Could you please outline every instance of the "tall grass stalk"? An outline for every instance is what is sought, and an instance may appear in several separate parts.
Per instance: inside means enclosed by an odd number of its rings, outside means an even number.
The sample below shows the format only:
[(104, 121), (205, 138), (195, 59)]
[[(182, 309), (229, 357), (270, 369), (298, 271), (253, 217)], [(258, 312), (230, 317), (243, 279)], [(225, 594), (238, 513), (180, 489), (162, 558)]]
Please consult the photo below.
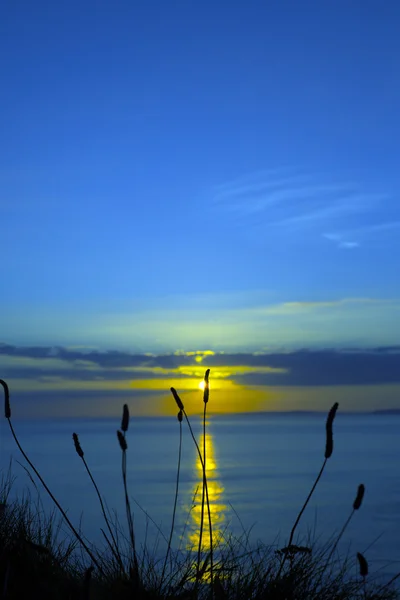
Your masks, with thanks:
[[(139, 573), (139, 569), (136, 549), (136, 545), (133, 520), (127, 485), (127, 452), (126, 432), (128, 431), (130, 418), (129, 409), (127, 404), (123, 404), (123, 412), (121, 422), (121, 431), (117, 431), (117, 435), (122, 452), (122, 472), (125, 500), (128, 527), (133, 558), (134, 576), (136, 583), (138, 583)], [(131, 571), (131, 576), (132, 574), (132, 568)]]
[(117, 561), (121, 568), (121, 570), (125, 575), (125, 570), (120, 552), (119, 551), (118, 545), (108, 519), (104, 505), (103, 500), (96, 482), (93, 476), (85, 458), (84, 453), (82, 448), (77, 434), (73, 432), (73, 440), (76, 452), (81, 459), (92, 483), (95, 489), (101, 508), (104, 519), (108, 530), (112, 540), (112, 545), (105, 533), (103, 531), (103, 534), (111, 550), (114, 557)]
[(172, 539), (174, 530), (176, 513), (177, 503), (179, 490), (180, 470), (181, 465), (182, 443), (182, 427), (183, 413), (180, 409), (177, 416), (179, 424), (179, 441), (178, 460), (176, 482), (174, 502), (171, 526), (166, 555), (164, 561), (160, 581), (159, 592), (161, 588), (164, 580), (164, 576), (168, 559), (171, 549)]
[[(203, 413), (203, 481), (202, 493), (201, 514), (198, 551), (198, 564), (200, 564), (202, 540), (204, 521), (205, 499), (205, 495), (207, 482), (206, 465), (206, 414), (209, 397), (209, 377), (210, 369), (207, 369), (205, 373), (204, 379), (203, 402), (204, 406)], [(207, 498), (210, 544), (210, 573), (211, 585), (213, 585), (213, 547), (212, 524), (210, 505)]]
[(358, 487), (357, 494), (353, 504), (353, 507), (339, 534), (338, 535), (332, 547), (328, 556), (327, 563), (329, 563), (339, 543), (351, 521), (355, 513), (361, 506), (365, 492), (365, 487), (362, 483)]
[[(324, 459), (322, 466), (306, 499), (298, 515), (292, 528), (287, 546), (290, 551), (292, 544), (295, 532), (302, 516), (319, 482), (325, 469), (328, 460), (331, 456), (333, 452), (333, 424), (339, 404), (336, 402), (329, 411), (326, 423), (326, 441)], [(277, 574), (277, 578), (280, 576), (285, 562), (290, 552), (286, 552), (284, 556)]]
[(122, 432), (117, 429), (117, 436), (122, 452), (122, 475), (124, 491), (126, 513), (131, 547), (133, 558), (133, 573), (131, 568), (130, 570), (131, 576), (134, 575), (135, 582), (138, 583), (139, 569), (136, 548), (134, 529), (132, 514), (127, 485), (127, 452), (126, 431)]
[(5, 415), (12, 435), (17, 446), (25, 460), (31, 468), (43, 486), (45, 490), (61, 514), (63, 518), (91, 560), (101, 574), (104, 575), (102, 568), (92, 552), (87, 545), (68, 517), (66, 513), (58, 501), (53, 494), (40, 474), (23, 449), (14, 430), (11, 420), (11, 410), (9, 390), (7, 383), (4, 380), (0, 379), (0, 383), (4, 390), (5, 404), (4, 402), (5, 410)]
[[(171, 392), (177, 404), (179, 409), (182, 410), (184, 416), (190, 431), (191, 436), (196, 448), (199, 458), (203, 474), (203, 479), (206, 495), (206, 500), (209, 513), (211, 515), (209, 499), (208, 486), (206, 474), (205, 467), (201, 451), (193, 431), (190, 421), (186, 412), (182, 401), (175, 389), (176, 388), (171, 387)], [(200, 566), (201, 558), (199, 555), (196, 568), (196, 580), (198, 584), (200, 575)]]
[(361, 507), (365, 492), (365, 487), (363, 483), (358, 486), (356, 497), (353, 503), (353, 507), (349, 515), (332, 545), (329, 552), (328, 557), (325, 561), (324, 567), (321, 571), (319, 578), (317, 582), (317, 586), (321, 582), (322, 578), (328, 567), (338, 545), (349, 525), (356, 511), (358, 511)]

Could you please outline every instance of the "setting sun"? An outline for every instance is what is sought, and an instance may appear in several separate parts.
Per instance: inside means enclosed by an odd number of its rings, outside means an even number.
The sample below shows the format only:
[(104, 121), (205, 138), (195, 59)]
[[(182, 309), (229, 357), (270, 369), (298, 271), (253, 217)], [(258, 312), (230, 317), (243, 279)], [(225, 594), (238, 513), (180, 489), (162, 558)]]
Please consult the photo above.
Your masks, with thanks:
[(199, 389), (204, 390), (205, 386), (205, 383), (203, 379), (202, 381), (200, 381), (198, 385)]

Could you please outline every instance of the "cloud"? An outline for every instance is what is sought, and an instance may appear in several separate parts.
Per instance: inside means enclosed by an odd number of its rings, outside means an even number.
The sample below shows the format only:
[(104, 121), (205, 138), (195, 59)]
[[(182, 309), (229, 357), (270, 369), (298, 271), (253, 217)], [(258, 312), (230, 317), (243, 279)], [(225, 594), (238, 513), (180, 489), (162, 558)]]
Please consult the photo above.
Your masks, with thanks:
[(350, 249), (355, 248), (360, 246), (361, 245), (357, 242), (342, 242), (339, 244), (339, 248), (343, 248)]
[[(100, 352), (80, 354), (77, 350), (57, 348), (58, 358), (53, 360), (46, 357), (56, 349), (50, 347), (42, 348), (44, 358), (37, 359), (37, 348), (2, 346), (0, 350), (0, 365), (2, 377), (34, 382), (59, 389), (63, 386), (75, 389), (100, 389), (107, 387), (111, 389), (139, 389), (168, 390), (174, 380), (185, 389), (197, 389), (206, 368), (210, 368), (214, 387), (225, 387), (229, 383), (250, 386), (276, 386), (365, 385), (369, 384), (400, 383), (400, 346), (345, 350), (301, 350), (289, 352), (241, 353), (221, 353), (205, 351), (196, 351), (156, 355), (135, 355), (128, 352)], [(201, 365), (195, 360), (198, 355), (204, 356)], [(110, 362), (111, 356), (119, 359)]]
[(236, 377), (236, 381), (243, 385), (266, 385), (271, 386), (278, 385), (295, 386), (306, 386), (371, 385), (394, 383), (400, 383), (400, 351), (394, 352), (385, 352), (373, 350), (363, 350), (345, 351), (333, 350), (315, 351), (303, 350), (286, 354), (272, 354), (266, 355), (269, 365), (273, 367), (285, 367), (285, 374), (278, 379), (273, 372), (267, 377), (261, 373), (255, 373), (251, 376), (246, 374)]
[(400, 229), (400, 219), (374, 224), (367, 224), (361, 227), (353, 228), (348, 228), (341, 233), (323, 233), (324, 238), (337, 244), (338, 248), (355, 248), (367, 243), (370, 244), (374, 241), (379, 240), (390, 239), (390, 235), (392, 232), (397, 238), (398, 234), (396, 230)]
[(280, 181), (286, 184), (287, 180), (304, 180), (304, 176), (295, 173), (293, 167), (280, 167), (272, 169), (263, 169), (245, 174), (234, 179), (218, 184), (214, 186), (214, 193), (216, 199), (235, 194), (247, 193), (248, 190), (255, 190), (255, 191), (264, 189), (267, 182), (272, 180), (276, 182)]
[[(92, 417), (119, 416), (123, 402), (129, 402), (132, 415), (175, 415), (176, 409), (169, 390), (172, 385), (178, 389), (190, 414), (200, 414), (203, 405), (199, 385), (206, 368), (210, 368), (212, 401), (209, 406), (210, 414), (267, 410), (327, 410), (333, 401), (340, 401), (343, 410), (361, 410), (400, 407), (400, 345), (364, 349), (340, 350), (336, 349), (246, 353), (224, 353), (204, 351), (174, 352), (167, 354), (154, 355), (107, 351), (82, 351), (60, 347), (24, 347), (4, 345), (0, 348), (0, 374), (10, 385), (13, 415), (19, 418), (66, 416), (88, 416)], [(201, 365), (196, 360), (197, 356), (203, 356)]]
[(385, 300), (369, 298), (344, 298), (344, 299), (321, 301), (297, 301), (287, 302), (275, 305), (266, 306), (259, 309), (263, 314), (278, 315), (291, 315), (295, 314), (298, 315), (305, 312), (316, 312), (325, 309), (337, 309), (343, 307), (355, 305), (364, 305), (385, 304)]
[[(165, 384), (165, 379), (190, 380), (190, 386), (197, 390), (199, 381), (203, 378), (207, 363), (216, 353), (208, 350), (183, 352), (179, 351), (170, 354), (154, 355), (145, 354), (141, 355), (114, 351), (81, 353), (75, 349), (42, 347), (42, 358), (37, 358), (37, 348), (0, 345), (0, 365), (3, 377), (23, 380), (25, 379), (59, 387), (62, 381), (69, 387), (82, 383), (82, 390), (90, 381), (97, 390), (108, 383), (116, 388), (120, 382), (128, 387), (138, 387), (158, 390), (163, 384), (166, 390), (169, 386)], [(232, 379), (236, 376), (254, 373), (283, 373), (284, 369), (263, 364), (252, 365), (246, 363), (242, 364), (226, 363), (223, 354), (218, 354), (221, 358), (218, 362), (218, 368), (214, 369), (213, 376), (214, 381)], [(56, 354), (58, 358), (47, 358)]]
[(323, 234), (323, 237), (335, 243), (336, 243), (338, 248), (348, 249), (352, 249), (356, 248), (360, 246), (360, 243), (355, 241), (349, 241), (343, 240), (342, 235), (338, 234)]
[[(216, 187), (212, 193), (214, 210), (223, 214), (225, 218), (235, 221), (237, 226), (248, 230), (274, 234), (297, 240), (304, 236), (315, 234), (321, 234), (342, 249), (354, 249), (360, 244), (359, 237), (364, 238), (369, 234), (383, 232), (394, 225), (387, 218), (393, 211), (400, 225), (400, 212), (388, 194), (363, 190), (361, 185), (349, 182), (325, 181), (315, 175), (300, 174), (293, 169), (260, 172)], [(329, 233), (331, 226), (336, 226), (338, 233)]]

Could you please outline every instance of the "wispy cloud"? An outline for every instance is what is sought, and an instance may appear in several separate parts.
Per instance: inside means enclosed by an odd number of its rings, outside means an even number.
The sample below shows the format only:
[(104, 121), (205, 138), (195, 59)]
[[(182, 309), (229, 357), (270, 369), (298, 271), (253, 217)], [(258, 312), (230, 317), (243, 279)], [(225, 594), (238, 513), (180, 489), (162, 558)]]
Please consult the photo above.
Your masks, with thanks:
[(263, 314), (278, 315), (298, 315), (304, 312), (315, 312), (328, 309), (338, 309), (342, 307), (350, 307), (355, 304), (358, 308), (362, 305), (378, 305), (381, 307), (393, 303), (393, 301), (380, 299), (368, 298), (342, 298), (344, 299), (316, 301), (300, 301), (286, 302), (275, 305), (270, 305), (259, 309)]
[(281, 168), (269, 169), (264, 169), (242, 175), (232, 180), (215, 185), (214, 190), (216, 196), (220, 195), (221, 197), (225, 194), (230, 194), (234, 190), (240, 193), (245, 190), (250, 189), (258, 189), (258, 186), (265, 187), (265, 182), (275, 178), (280, 179), (286, 182), (288, 177), (299, 176), (292, 167), (279, 167)]
[(398, 231), (400, 228), (400, 220), (393, 220), (391, 221), (386, 221), (372, 225), (370, 224), (364, 226), (351, 229), (346, 229), (340, 233), (324, 233), (323, 237), (330, 241), (336, 243), (339, 248), (353, 248), (358, 247), (368, 242), (370, 243), (374, 239), (382, 239), (382, 233), (387, 240), (390, 234), (394, 234), (398, 237)]
[(334, 242), (338, 247), (339, 248), (348, 249), (352, 249), (356, 248), (360, 246), (359, 242), (355, 241), (344, 240), (342, 235), (340, 234), (323, 234), (323, 237), (330, 241)]
[(340, 248), (349, 249), (355, 248), (360, 244), (359, 237), (373, 232), (377, 233), (400, 225), (400, 218), (396, 226), (387, 219), (391, 200), (388, 194), (363, 190), (361, 185), (353, 182), (323, 181), (320, 177), (302, 174), (289, 169), (262, 172), (216, 186), (212, 193), (214, 210), (224, 214), (225, 218), (236, 220), (237, 224), (261, 232), (275, 232), (281, 236), (287, 234), (298, 236), (322, 235)]

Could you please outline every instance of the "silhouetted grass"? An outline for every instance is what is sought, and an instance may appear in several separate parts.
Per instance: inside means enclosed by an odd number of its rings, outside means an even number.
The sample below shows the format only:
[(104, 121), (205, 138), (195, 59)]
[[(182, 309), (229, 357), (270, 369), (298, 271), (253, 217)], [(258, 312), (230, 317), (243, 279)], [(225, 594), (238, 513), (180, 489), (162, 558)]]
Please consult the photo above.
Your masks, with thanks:
[[(168, 538), (159, 530), (168, 547), (163, 560), (145, 545), (137, 549), (127, 478), (127, 465), (129, 414), (128, 406), (124, 404), (121, 427), (117, 435), (122, 454), (122, 481), (128, 527), (126, 532), (117, 519), (113, 520), (107, 510), (102, 496), (86, 460), (77, 434), (73, 433), (73, 444), (92, 483), (99, 502), (107, 531), (101, 529), (106, 541), (105, 548), (96, 547), (87, 540), (78, 526), (74, 525), (23, 449), (11, 421), (11, 408), (8, 385), (0, 379), (4, 392), (6, 417), (13, 437), (28, 466), (24, 467), (37, 491), (35, 477), (54, 502), (55, 510), (47, 515), (39, 499), (35, 502), (29, 493), (17, 500), (10, 500), (13, 481), (10, 469), (0, 482), (0, 599), (39, 598), (43, 600), (102, 599), (205, 600), (400, 600), (400, 594), (393, 586), (400, 574), (383, 585), (369, 573), (367, 558), (361, 553), (342, 559), (336, 555), (337, 546), (355, 512), (361, 508), (365, 487), (360, 484), (350, 513), (338, 535), (322, 548), (310, 542), (305, 545), (294, 544), (295, 530), (333, 452), (333, 425), (338, 405), (333, 405), (326, 422), (326, 446), (322, 467), (291, 529), (287, 545), (279, 550), (263, 544), (253, 547), (249, 541), (249, 531), (237, 537), (225, 530), (213, 536), (211, 510), (208, 492), (206, 465), (206, 410), (209, 397), (209, 369), (204, 377), (203, 446), (201, 451), (182, 401), (175, 389), (171, 390), (179, 409), (178, 415), (179, 429), (178, 462), (171, 526)], [(192, 551), (184, 549), (173, 550), (172, 544), (179, 491), (183, 416), (197, 451), (202, 471), (201, 512), (198, 547)], [(206, 507), (211, 547), (204, 549), (202, 541)], [(360, 575), (352, 574), (357, 563)], [(68, 536), (63, 529), (66, 524), (70, 530)], [(139, 509), (148, 517), (141, 505)]]

